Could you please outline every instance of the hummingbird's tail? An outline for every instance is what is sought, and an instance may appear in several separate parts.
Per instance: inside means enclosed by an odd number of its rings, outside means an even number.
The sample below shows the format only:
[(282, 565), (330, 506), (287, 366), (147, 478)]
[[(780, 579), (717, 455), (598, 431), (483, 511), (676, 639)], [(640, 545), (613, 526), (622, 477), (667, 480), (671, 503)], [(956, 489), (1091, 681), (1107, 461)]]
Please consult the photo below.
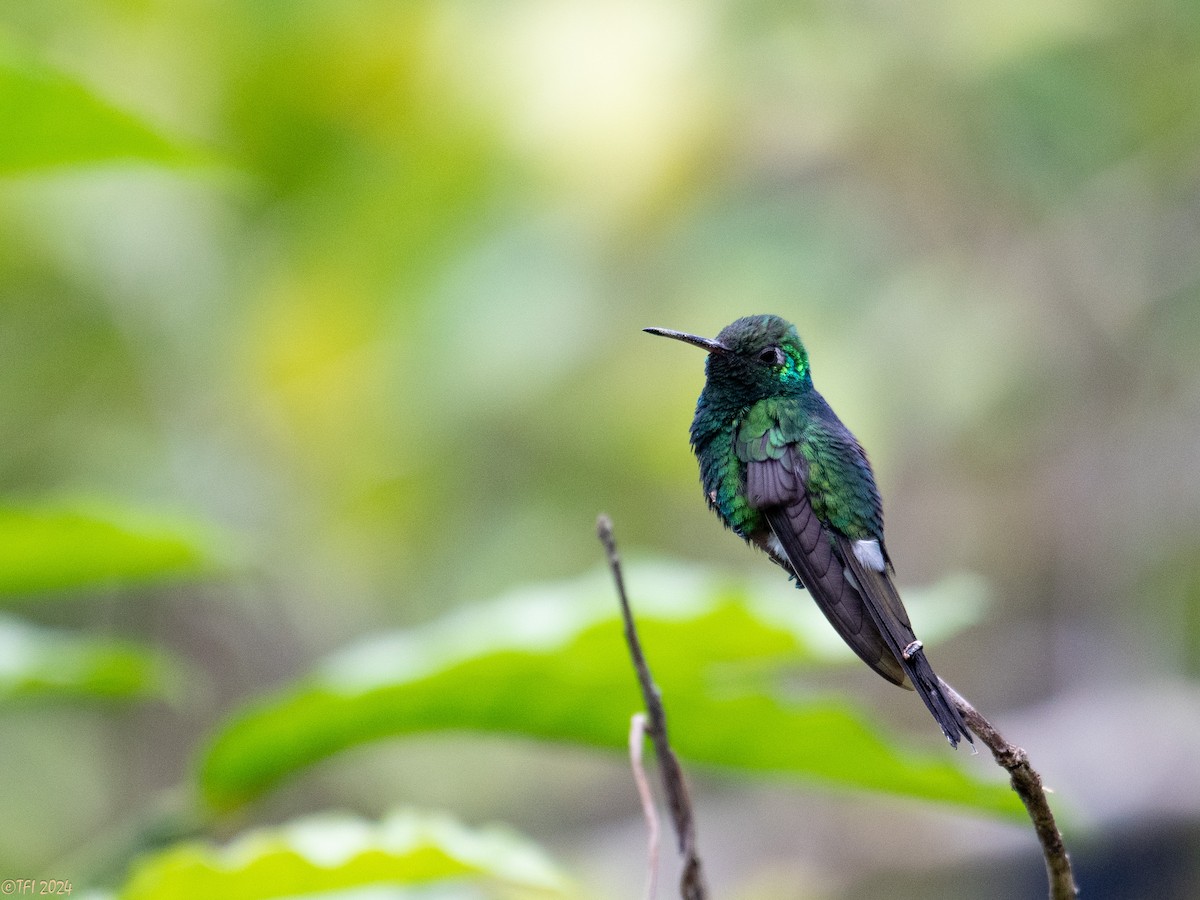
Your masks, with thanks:
[(940, 680), (925, 657), (922, 643), (916, 638), (901, 600), (888, 573), (866, 566), (853, 551), (844, 553), (843, 559), (871, 619), (905, 673), (906, 680), (920, 696), (952, 746), (956, 747), (961, 738), (973, 744), (973, 739), (960, 712), (944, 691)]
[(944, 734), (952, 746), (956, 747), (959, 740), (964, 738), (973, 745), (973, 739), (959, 710), (943, 689), (941, 681), (933, 670), (926, 658), (920, 641), (915, 640), (901, 650), (901, 663), (910, 682), (940, 726)]

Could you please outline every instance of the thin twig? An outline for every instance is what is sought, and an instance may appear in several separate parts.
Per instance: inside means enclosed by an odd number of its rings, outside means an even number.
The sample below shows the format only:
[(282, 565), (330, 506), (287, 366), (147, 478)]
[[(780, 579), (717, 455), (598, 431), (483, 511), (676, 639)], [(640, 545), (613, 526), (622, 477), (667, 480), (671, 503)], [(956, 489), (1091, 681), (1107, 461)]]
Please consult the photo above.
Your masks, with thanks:
[(1051, 900), (1071, 900), (1078, 896), (1078, 889), (1072, 873), (1070, 861), (1047, 799), (1040, 775), (1032, 767), (1024, 750), (1010, 742), (962, 696), (943, 680), (939, 679), (941, 686), (959, 710), (968, 726), (990, 749), (997, 763), (1009, 773), (1012, 787), (1024, 804), (1033, 824), (1044, 855)]
[(643, 763), (643, 751), (648, 723), (646, 714), (641, 711), (632, 715), (629, 739), (629, 753), (635, 781), (647, 826), (648, 836), (648, 868), (646, 894), (647, 900), (652, 900), (656, 897), (660, 829), (651, 789)]
[[(684, 866), (680, 887), (683, 900), (704, 900), (707, 894), (696, 849), (693, 812), (680, 765), (669, 743), (661, 694), (653, 680), (643, 653), (628, 599), (610, 518), (601, 514), (597, 524), (598, 534), (605, 548), (620, 602), (625, 628), (625, 635), (647, 709), (646, 717), (634, 715), (630, 735), (630, 751), (639, 793), (650, 829), (651, 865), (648, 896), (653, 896), (657, 854), (657, 822), (641, 762), (640, 747), (643, 733), (649, 736), (654, 744)], [(1009, 773), (1012, 786), (1026, 807), (1043, 851), (1049, 883), (1050, 900), (1072, 900), (1079, 896), (1068, 855), (1047, 799), (1040, 775), (1032, 767), (1024, 750), (1010, 742), (962, 696), (942, 679), (939, 683), (962, 715), (967, 725), (991, 751), (997, 763)]]
[(683, 862), (683, 871), (680, 883), (681, 897), (685, 900), (705, 900), (707, 892), (696, 847), (694, 818), (690, 799), (681, 767), (668, 739), (665, 713), (660, 692), (652, 677), (643, 653), (626, 592), (611, 521), (605, 514), (597, 520), (597, 533), (605, 549), (616, 587), (623, 615), (626, 639), (645, 703), (648, 720), (646, 731), (654, 744), (664, 790), (666, 794)]

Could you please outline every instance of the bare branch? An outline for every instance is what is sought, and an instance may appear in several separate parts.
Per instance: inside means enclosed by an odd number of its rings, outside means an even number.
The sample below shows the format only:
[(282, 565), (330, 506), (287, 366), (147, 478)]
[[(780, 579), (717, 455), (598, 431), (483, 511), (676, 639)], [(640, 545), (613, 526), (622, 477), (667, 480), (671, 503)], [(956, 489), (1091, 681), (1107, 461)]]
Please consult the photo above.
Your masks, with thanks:
[[(635, 715), (631, 724), (630, 753), (639, 792), (650, 831), (650, 872), (647, 896), (653, 897), (657, 864), (658, 825), (641, 759), (642, 735), (649, 735), (654, 745), (684, 867), (680, 888), (683, 900), (705, 900), (707, 894), (700, 861), (696, 851), (694, 817), (682, 770), (668, 740), (665, 713), (660, 694), (644, 657), (625, 587), (611, 522), (607, 516), (598, 517), (597, 532), (605, 548), (620, 602), (627, 642), (646, 707), (646, 715)], [(1078, 895), (1068, 855), (1048, 802), (1040, 775), (1033, 769), (1024, 750), (1011, 743), (949, 684), (939, 678), (943, 690), (958, 709), (970, 730), (990, 749), (997, 763), (1009, 773), (1012, 786), (1028, 811), (1044, 855), (1049, 883), (1049, 900), (1074, 900)]]
[(643, 751), (648, 721), (645, 713), (639, 712), (632, 715), (629, 739), (629, 747), (631, 764), (648, 831), (648, 869), (646, 895), (647, 900), (653, 900), (656, 895), (660, 828), (651, 790), (643, 763)]
[(700, 860), (697, 854), (693, 810), (681, 767), (668, 739), (665, 713), (660, 692), (653, 679), (643, 653), (626, 592), (611, 521), (605, 514), (597, 520), (597, 533), (605, 549), (618, 594), (625, 626), (625, 636), (644, 699), (648, 721), (646, 732), (653, 742), (683, 864), (680, 886), (681, 896), (685, 900), (705, 900), (707, 893)]
[(1078, 896), (1078, 889), (1072, 873), (1070, 861), (1045, 793), (1040, 776), (1032, 767), (1024, 750), (1010, 742), (962, 696), (943, 680), (939, 679), (941, 686), (959, 710), (968, 726), (990, 749), (997, 763), (1009, 773), (1012, 786), (1027, 809), (1043, 851), (1047, 872), (1051, 900), (1071, 900)]

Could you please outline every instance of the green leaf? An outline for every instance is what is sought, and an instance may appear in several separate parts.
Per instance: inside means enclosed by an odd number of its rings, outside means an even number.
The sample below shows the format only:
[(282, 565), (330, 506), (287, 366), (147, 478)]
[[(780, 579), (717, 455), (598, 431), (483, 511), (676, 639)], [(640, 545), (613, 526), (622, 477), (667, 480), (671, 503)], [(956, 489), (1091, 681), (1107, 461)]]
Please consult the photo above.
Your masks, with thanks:
[(142, 698), (167, 696), (176, 682), (176, 671), (162, 653), (128, 641), (76, 634), (34, 626), (5, 616), (0, 616), (0, 700), (27, 698), (75, 699), (80, 698)]
[[(293, 772), (348, 747), (384, 737), (447, 730), (470, 730), (517, 735), (615, 749), (624, 747), (630, 715), (642, 707), (621, 632), (613, 589), (605, 572), (573, 582), (542, 586), (460, 611), (425, 627), (367, 641), (337, 655), (301, 684), (240, 714), (219, 734), (201, 761), (201, 790), (215, 808), (231, 808), (256, 797)], [(1007, 787), (967, 776), (929, 721), (929, 753), (916, 753), (885, 737), (845, 701), (827, 696), (783, 697), (772, 677), (782, 665), (829, 665), (807, 636), (812, 620), (799, 610), (812, 605), (785, 584), (754, 595), (689, 566), (631, 566), (627, 573), (645, 651), (665, 698), (674, 746), (685, 759), (741, 772), (797, 776), (844, 788), (862, 788), (961, 805), (983, 812), (1019, 816), (1021, 807)], [(896, 703), (910, 703), (915, 721), (926, 715), (913, 694), (896, 691)], [(921, 622), (920, 603), (912, 603), (914, 617)]]
[(0, 176), (16, 174), (62, 166), (133, 160), (164, 165), (202, 162), (203, 154), (100, 97), (74, 78), (36, 59), (0, 34), (0, 122), (4, 131), (0, 146)]
[[(328, 815), (298, 821), (280, 828), (247, 833), (222, 849), (196, 843), (181, 844), (138, 863), (119, 896), (120, 900), (258, 900), (262, 898), (330, 896), (357, 896), (356, 888), (395, 889), (449, 880), (473, 884), (469, 897), (565, 897), (572, 891), (568, 880), (539, 847), (502, 826), (470, 829), (443, 815), (402, 810), (375, 824), (351, 817)], [(387, 897), (410, 896), (406, 893), (387, 893)]]
[(217, 566), (216, 539), (212, 533), (192, 522), (137, 512), (112, 505), (91, 505), (70, 507), (0, 507), (0, 597), (91, 587), (121, 585), (193, 577), (214, 571)]

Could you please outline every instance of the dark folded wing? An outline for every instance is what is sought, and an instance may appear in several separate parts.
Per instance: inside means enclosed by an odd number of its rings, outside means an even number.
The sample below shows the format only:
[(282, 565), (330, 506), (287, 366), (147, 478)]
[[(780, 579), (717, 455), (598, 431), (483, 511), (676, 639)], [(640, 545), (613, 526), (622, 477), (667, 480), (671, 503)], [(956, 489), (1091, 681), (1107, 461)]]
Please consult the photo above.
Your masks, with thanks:
[(748, 504), (762, 512), (778, 545), (765, 544), (768, 551), (800, 579), (843, 640), (874, 670), (893, 683), (915, 688), (953, 746), (962, 738), (972, 739), (956, 707), (946, 697), (913, 632), (909, 618), (879, 553), (880, 569), (864, 563), (855, 552), (854, 541), (819, 521), (807, 492), (805, 462), (794, 445), (784, 447), (776, 457), (747, 461), (746, 486)]
[(833, 534), (822, 525), (812, 508), (803, 484), (803, 461), (793, 448), (788, 448), (779, 457), (747, 462), (747, 501), (752, 507), (762, 510), (784, 556), (783, 560), (809, 591), (816, 603), (838, 633), (860, 658), (883, 677), (898, 685), (905, 685), (905, 671), (864, 605), (863, 598), (846, 579), (843, 565), (835, 553)]

